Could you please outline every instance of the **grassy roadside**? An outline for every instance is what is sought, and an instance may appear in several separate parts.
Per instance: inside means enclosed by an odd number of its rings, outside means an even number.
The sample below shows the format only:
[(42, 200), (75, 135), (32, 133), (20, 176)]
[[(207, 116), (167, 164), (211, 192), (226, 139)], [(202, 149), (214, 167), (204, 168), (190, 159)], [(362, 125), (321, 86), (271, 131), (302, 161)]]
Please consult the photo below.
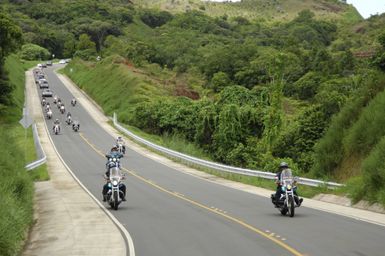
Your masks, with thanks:
[[(42, 61), (31, 61), (19, 60), (16, 55), (12, 55), (7, 59), (6, 64), (7, 69), (9, 73), (9, 78), (11, 82), (14, 86), (14, 91), (13, 93), (15, 105), (18, 108), (12, 108), (12, 112), (18, 114), (16, 115), (13, 114), (11, 119), (15, 124), (14, 128), (9, 131), (15, 134), (16, 142), (23, 149), (25, 156), (23, 161), (27, 164), (37, 160), (37, 156), (35, 150), (34, 141), (32, 131), (32, 127), (30, 127), (25, 131), (23, 127), (17, 122), (22, 116), (22, 110), (24, 102), (25, 80), (25, 71), (35, 66)], [(43, 181), (49, 179), (46, 164), (45, 164), (28, 172), (34, 181)]]
[(1, 112), (0, 127), (0, 192), (0, 255), (17, 255), (21, 252), (28, 230), (32, 223), (33, 209), (33, 180), (47, 179), (46, 171), (46, 167), (42, 166), (33, 172), (26, 172), (25, 165), (29, 162), (36, 160), (36, 156), (31, 128), (25, 130), (18, 122), (22, 115), (22, 109), (24, 101), (25, 76), (24, 74), (26, 69), (35, 65), (35, 62), (27, 62), (23, 63), (19, 62), (16, 56), (12, 55), (7, 58), (5, 66), (9, 74), (9, 79), (14, 87), (12, 105), (8, 107)]

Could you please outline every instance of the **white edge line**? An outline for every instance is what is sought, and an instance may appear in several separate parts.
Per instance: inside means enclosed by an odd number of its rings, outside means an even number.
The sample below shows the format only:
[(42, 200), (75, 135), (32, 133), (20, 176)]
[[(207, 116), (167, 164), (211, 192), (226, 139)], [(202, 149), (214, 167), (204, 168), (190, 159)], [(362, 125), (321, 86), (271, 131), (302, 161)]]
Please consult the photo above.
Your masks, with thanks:
[(134, 245), (131, 235), (129, 233), (119, 221), (114, 217), (112, 213), (106, 209), (104, 205), (99, 202), (93, 195), (82, 183), (76, 176), (65, 162), (63, 158), (61, 156), (52, 140), (51, 135), (48, 129), (47, 124), (45, 120), (42, 108), (40, 108), (43, 119), (44, 126), (52, 146), (56, 153), (59, 158), (67, 170), (75, 180), (82, 188), (96, 203), (105, 213), (114, 223), (122, 232), (125, 236), (128, 243), (129, 249), (129, 256), (135, 256), (135, 252)]

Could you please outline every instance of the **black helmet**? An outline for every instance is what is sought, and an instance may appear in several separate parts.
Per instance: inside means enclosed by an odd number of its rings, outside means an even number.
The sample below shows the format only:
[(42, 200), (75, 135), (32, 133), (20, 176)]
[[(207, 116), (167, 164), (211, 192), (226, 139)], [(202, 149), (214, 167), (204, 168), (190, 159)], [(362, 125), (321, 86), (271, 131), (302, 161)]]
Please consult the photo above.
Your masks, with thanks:
[(281, 162), (279, 166), (280, 169), (289, 168), (288, 164), (285, 162)]

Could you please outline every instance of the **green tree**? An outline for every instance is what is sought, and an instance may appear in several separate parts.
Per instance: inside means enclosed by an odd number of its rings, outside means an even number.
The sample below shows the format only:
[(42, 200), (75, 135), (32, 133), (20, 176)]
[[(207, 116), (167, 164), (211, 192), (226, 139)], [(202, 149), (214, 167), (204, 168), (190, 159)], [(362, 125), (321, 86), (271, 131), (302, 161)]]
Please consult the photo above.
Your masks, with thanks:
[(46, 60), (50, 58), (51, 56), (50, 52), (46, 49), (38, 45), (32, 44), (26, 44), (22, 46), (20, 54), (20, 57), (25, 60)]
[(220, 71), (214, 74), (211, 80), (210, 87), (215, 91), (213, 92), (218, 92), (222, 90), (224, 87), (233, 85), (230, 79), (226, 73)]
[(4, 13), (2, 9), (0, 9), (0, 112), (4, 107), (5, 105), (9, 105), (11, 102), (11, 94), (13, 89), (12, 85), (8, 82), (8, 75), (4, 67), (5, 59), (8, 55), (18, 49), (22, 41), (22, 34), (21, 30), (9, 17), (9, 16)]
[(5, 60), (5, 57), (20, 47), (22, 40), (22, 31), (8, 15), (4, 13), (4, 12), (1, 8), (0, 11), (0, 65), (2, 66)]
[(79, 40), (77, 44), (77, 50), (96, 50), (95, 45), (96, 44), (92, 41), (91, 40), (90, 36), (86, 34), (82, 34), (79, 36)]
[(142, 14), (140, 16), (141, 20), (147, 25), (152, 28), (159, 27), (163, 25), (169, 21), (172, 20), (173, 17), (169, 12), (165, 11), (150, 10), (148, 9), (149, 10), (144, 10)]

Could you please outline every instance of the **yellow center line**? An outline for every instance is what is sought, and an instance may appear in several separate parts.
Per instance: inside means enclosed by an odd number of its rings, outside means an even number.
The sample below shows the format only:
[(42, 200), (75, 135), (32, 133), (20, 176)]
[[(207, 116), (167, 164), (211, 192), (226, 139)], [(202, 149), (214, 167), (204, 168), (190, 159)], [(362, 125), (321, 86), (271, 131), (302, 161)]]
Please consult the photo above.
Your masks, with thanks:
[[(129, 170), (125, 168), (121, 168), (128, 173), (142, 181), (154, 187), (163, 192), (188, 202), (196, 206), (216, 214), (221, 216), (242, 226), (270, 240), (279, 245), (290, 252), (296, 256), (304, 256), (300, 252), (288, 245), (272, 236), (248, 224), (241, 220), (219, 211), (217, 209), (213, 209), (200, 203), (193, 200), (185, 197), (178, 193), (170, 191), (160, 186), (137, 174), (133, 171)], [(80, 137), (93, 149), (100, 155), (105, 157), (105, 154), (94, 146), (93, 144), (89, 142), (87, 138), (85, 138), (83, 134), (79, 133)]]

